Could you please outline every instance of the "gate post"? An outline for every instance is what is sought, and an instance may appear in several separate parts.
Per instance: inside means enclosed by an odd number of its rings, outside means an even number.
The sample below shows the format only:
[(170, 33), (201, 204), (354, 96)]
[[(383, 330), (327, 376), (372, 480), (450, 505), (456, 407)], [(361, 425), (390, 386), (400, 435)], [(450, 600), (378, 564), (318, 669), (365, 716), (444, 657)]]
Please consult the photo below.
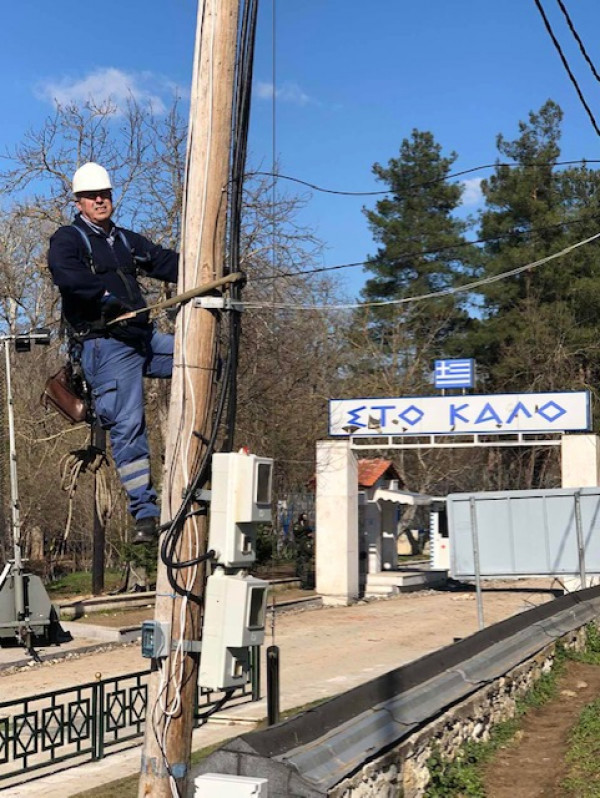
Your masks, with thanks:
[(316, 451), (316, 529), (315, 533), (316, 555), (316, 590), (322, 597), (324, 605), (336, 606), (349, 604), (358, 597), (359, 589), (358, 560), (358, 473), (357, 460), (347, 440), (317, 442)]
[(595, 434), (562, 434), (561, 439), (561, 483), (563, 488), (582, 487), (596, 487), (600, 485), (600, 437)]

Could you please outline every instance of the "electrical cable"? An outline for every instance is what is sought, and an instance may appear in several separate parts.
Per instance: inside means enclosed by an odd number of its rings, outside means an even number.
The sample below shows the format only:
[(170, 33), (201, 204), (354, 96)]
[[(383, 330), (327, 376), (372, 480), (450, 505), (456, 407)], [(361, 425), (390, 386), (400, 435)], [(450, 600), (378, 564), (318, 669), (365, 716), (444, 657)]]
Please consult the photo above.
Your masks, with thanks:
[(105, 452), (90, 444), (87, 448), (72, 450), (60, 460), (61, 489), (68, 493), (68, 513), (64, 531), (61, 540), (60, 547), (64, 546), (68, 538), (70, 531), (74, 506), (74, 499), (80, 475), (85, 472), (95, 474), (95, 503), (97, 516), (105, 522), (110, 516), (112, 509), (113, 502), (106, 475), (109, 467)]
[(197, 714), (194, 719), (201, 721), (201, 725), (205, 724), (209, 719), (212, 716), (222, 709), (222, 708), (233, 695), (236, 690), (232, 689), (230, 690), (226, 690), (224, 696), (214, 705), (205, 713)]
[(600, 129), (592, 112), (584, 97), (577, 81), (570, 67), (562, 49), (555, 35), (547, 16), (546, 15), (540, 0), (534, 0), (536, 6), (541, 16), (547, 31), (557, 51), (565, 69), (571, 81), (597, 135), (600, 136)]
[[(548, 256), (502, 273), (470, 282), (466, 284), (419, 295), (389, 300), (335, 305), (298, 305), (279, 303), (275, 306), (281, 310), (295, 310), (304, 311), (308, 310), (325, 311), (351, 310), (407, 304), (420, 301), (463, 293), (485, 285), (500, 281), (537, 267), (569, 253), (600, 238), (600, 232), (590, 237), (569, 246)], [(273, 308), (273, 303), (259, 303), (250, 301), (245, 303), (244, 308), (256, 310)]]
[[(600, 214), (594, 214), (584, 218), (565, 221), (550, 225), (525, 230), (521, 229), (512, 229), (506, 232), (483, 238), (467, 240), (453, 245), (432, 249), (421, 250), (414, 252), (407, 251), (395, 256), (396, 260), (407, 257), (422, 257), (428, 255), (432, 255), (463, 248), (488, 243), (518, 236), (535, 236), (550, 231), (570, 227), (577, 224), (586, 224), (600, 219)], [(301, 277), (348, 268), (353, 268), (361, 266), (368, 267), (374, 260), (363, 260), (350, 263), (319, 267), (312, 269), (293, 272), (284, 272), (277, 275), (276, 279), (292, 277)], [(272, 275), (261, 276), (257, 275), (248, 279), (248, 283), (252, 285), (256, 283), (274, 279)], [(408, 238), (408, 242), (420, 240), (417, 238)]]
[(568, 26), (578, 45), (581, 53), (591, 70), (596, 80), (600, 82), (600, 76), (597, 71), (574, 25), (567, 9), (563, 1), (561, 0), (556, 0), (564, 16)]
[[(559, 161), (536, 161), (526, 164), (515, 162), (497, 162), (489, 164), (484, 164), (449, 174), (443, 177), (419, 183), (410, 184), (407, 188), (407, 192), (416, 189), (423, 188), (487, 169), (502, 167), (511, 168), (534, 169), (543, 166), (562, 166), (592, 163), (600, 163), (600, 159), (583, 159)], [(372, 191), (349, 191), (326, 188), (305, 180), (292, 176), (274, 172), (260, 171), (247, 173), (246, 177), (263, 176), (271, 177), (299, 184), (318, 192), (334, 195), (355, 197), (366, 196), (383, 196), (397, 193), (392, 189)]]

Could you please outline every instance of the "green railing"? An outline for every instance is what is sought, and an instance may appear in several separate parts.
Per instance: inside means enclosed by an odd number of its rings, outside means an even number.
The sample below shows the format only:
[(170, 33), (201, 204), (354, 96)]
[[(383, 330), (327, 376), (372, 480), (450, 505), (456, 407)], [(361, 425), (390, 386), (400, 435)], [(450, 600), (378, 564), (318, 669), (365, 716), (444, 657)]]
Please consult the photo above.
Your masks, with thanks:
[[(74, 764), (100, 759), (117, 747), (122, 748), (144, 735), (149, 669), (127, 675), (98, 680), (77, 686), (18, 699), (0, 702), (0, 781), (15, 784), (27, 780), (34, 773), (54, 770), (62, 763), (72, 760)], [(252, 648), (252, 678), (250, 684), (235, 691), (235, 697), (251, 696), (251, 700), (259, 700), (259, 648)], [(222, 695), (203, 690), (197, 696), (198, 707), (204, 709), (220, 703)]]

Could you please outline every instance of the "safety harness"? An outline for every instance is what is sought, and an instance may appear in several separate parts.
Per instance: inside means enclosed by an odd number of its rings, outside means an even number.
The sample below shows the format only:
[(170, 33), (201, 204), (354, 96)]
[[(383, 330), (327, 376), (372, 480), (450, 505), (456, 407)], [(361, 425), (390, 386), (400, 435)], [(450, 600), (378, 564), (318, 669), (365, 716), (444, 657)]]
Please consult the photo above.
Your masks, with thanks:
[[(115, 228), (117, 234), (131, 257), (131, 265), (123, 269), (119, 266), (114, 270), (123, 283), (129, 299), (133, 301), (134, 297), (128, 281), (126, 275), (135, 275), (137, 271), (137, 266), (149, 262), (149, 255), (143, 256), (137, 256), (134, 250), (130, 244), (123, 230), (119, 228)], [(109, 269), (98, 266), (94, 260), (92, 247), (90, 239), (87, 233), (79, 226), (74, 224), (69, 226), (77, 231), (83, 241), (86, 252), (88, 265), (91, 271), (95, 275), (101, 275), (109, 272)]]

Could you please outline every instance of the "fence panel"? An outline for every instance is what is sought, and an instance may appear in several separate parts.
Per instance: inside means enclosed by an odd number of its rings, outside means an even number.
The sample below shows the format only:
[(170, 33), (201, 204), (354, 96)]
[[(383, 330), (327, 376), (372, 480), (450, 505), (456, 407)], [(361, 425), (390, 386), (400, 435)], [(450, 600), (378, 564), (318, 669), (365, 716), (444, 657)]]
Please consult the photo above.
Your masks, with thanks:
[[(70, 760), (77, 764), (102, 758), (116, 748), (125, 747), (143, 735), (145, 726), (149, 669), (121, 676), (99, 680), (74, 687), (13, 700), (0, 702), (0, 782), (3, 788), (25, 781), (35, 772), (47, 772)], [(197, 700), (199, 712), (195, 725), (200, 725), (212, 707), (219, 707), (224, 695), (203, 690)], [(234, 693), (235, 698), (248, 697), (258, 700), (251, 683), (238, 689)]]

